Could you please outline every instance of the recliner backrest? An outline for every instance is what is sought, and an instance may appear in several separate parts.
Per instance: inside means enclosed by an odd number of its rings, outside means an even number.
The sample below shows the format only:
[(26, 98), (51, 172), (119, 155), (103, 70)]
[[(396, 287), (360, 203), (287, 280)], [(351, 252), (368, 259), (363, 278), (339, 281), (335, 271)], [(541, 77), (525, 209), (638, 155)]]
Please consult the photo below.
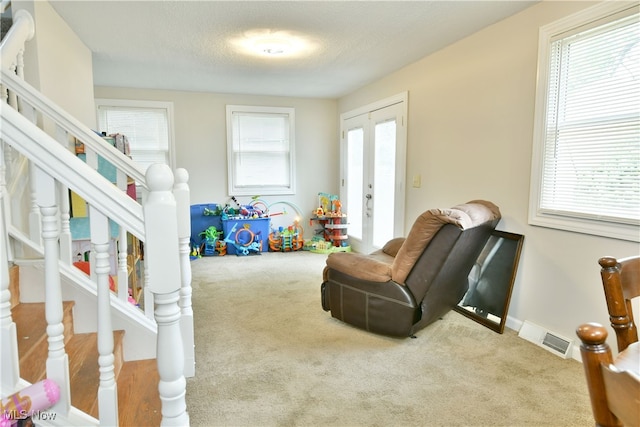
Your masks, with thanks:
[(468, 288), (468, 276), (476, 260), (497, 224), (499, 220), (495, 220), (464, 230), (452, 224), (445, 224), (433, 238), (413, 267), (405, 283), (412, 293), (416, 301), (422, 305), (422, 318), (418, 324), (429, 323), (447, 312), (461, 300)]
[(441, 228), (446, 224), (452, 224), (462, 229), (470, 229), (490, 221), (499, 220), (501, 216), (498, 207), (491, 202), (482, 200), (475, 200), (447, 209), (431, 209), (426, 211), (417, 218), (403, 243), (394, 255), (394, 260), (391, 266), (391, 278), (397, 283), (405, 283), (410, 272), (421, 255)]

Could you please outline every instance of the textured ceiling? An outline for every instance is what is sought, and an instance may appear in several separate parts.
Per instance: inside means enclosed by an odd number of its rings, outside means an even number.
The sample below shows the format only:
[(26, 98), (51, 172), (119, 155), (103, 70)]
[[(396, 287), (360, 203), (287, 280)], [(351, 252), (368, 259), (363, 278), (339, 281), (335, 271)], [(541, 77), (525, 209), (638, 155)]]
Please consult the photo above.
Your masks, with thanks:
[[(255, 1), (71, 1), (53, 0), (51, 5), (93, 52), (94, 81), (96, 85), (262, 95), (332, 98), (344, 95), (473, 33), (531, 6), (535, 1)], [(305, 39), (310, 47), (306, 53), (293, 57), (257, 57), (239, 51), (234, 41), (253, 31), (283, 32)]]

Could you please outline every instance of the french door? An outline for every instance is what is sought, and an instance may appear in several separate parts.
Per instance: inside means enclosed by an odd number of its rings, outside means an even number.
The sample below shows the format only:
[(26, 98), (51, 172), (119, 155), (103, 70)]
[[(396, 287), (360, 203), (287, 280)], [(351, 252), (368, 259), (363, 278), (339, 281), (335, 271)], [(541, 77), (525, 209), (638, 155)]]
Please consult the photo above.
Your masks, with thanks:
[(406, 151), (406, 93), (343, 115), (341, 122), (342, 129), (341, 154), (342, 175), (340, 197), (348, 215), (348, 228), (349, 240), (353, 250), (362, 253), (369, 253), (381, 247), (391, 238), (403, 235), (404, 226), (405, 173)]

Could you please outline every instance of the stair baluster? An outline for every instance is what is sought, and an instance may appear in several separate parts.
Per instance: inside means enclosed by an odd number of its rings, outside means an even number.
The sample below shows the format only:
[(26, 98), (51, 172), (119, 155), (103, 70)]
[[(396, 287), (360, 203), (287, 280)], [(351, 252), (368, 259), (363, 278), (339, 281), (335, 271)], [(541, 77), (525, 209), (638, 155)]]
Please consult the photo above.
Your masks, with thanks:
[(36, 167), (33, 162), (29, 161), (29, 191), (31, 198), (31, 209), (29, 215), (29, 236), (32, 241), (40, 243), (42, 234), (41, 223), (41, 214), (39, 209), (37, 200), (36, 177)]
[(102, 425), (118, 426), (118, 409), (117, 386), (115, 379), (113, 326), (112, 326), (109, 281), (110, 264), (109, 259), (109, 246), (110, 234), (108, 218), (97, 210), (90, 206), (90, 222), (92, 249), (95, 254), (95, 268), (97, 291), (97, 328), (98, 340), (97, 344), (99, 356), (98, 360), (100, 375), (100, 382), (98, 390), (98, 404), (100, 421)]
[[(73, 256), (72, 251), (72, 242), (70, 226), (70, 210), (69, 191), (68, 187), (58, 182), (59, 191), (61, 228), (60, 241), (60, 250), (61, 260), (66, 263), (71, 264)], [(56, 128), (56, 140), (64, 147), (68, 148), (69, 143), (68, 134), (63, 128), (58, 125)]]
[(52, 379), (60, 388), (60, 399), (52, 409), (61, 414), (67, 414), (71, 406), (68, 356), (65, 351), (64, 340), (63, 311), (63, 305), (61, 283), (59, 269), (59, 251), (58, 240), (59, 236), (58, 209), (56, 198), (56, 184), (54, 179), (36, 167), (37, 202), (39, 206), (42, 218), (42, 237), (44, 252), (45, 291), (45, 308), (47, 324), (48, 348), (48, 355), (46, 363), (46, 372), (47, 378)]
[[(127, 259), (128, 257), (128, 241), (127, 230), (121, 225), (119, 233), (118, 245), (117, 278), (118, 288), (117, 290), (118, 298), (123, 301), (127, 301), (129, 296), (128, 285), (129, 275)], [(130, 274), (136, 274), (135, 270)]]
[(144, 300), (144, 305), (143, 309), (145, 316), (151, 319), (154, 319), (154, 308), (155, 306), (154, 295), (149, 286), (150, 281), (149, 276), (149, 269), (145, 268), (143, 273), (144, 275), (144, 286), (143, 290)]
[(185, 169), (177, 169), (175, 175), (176, 180), (173, 192), (176, 199), (178, 218), (179, 251), (180, 255), (181, 283), (180, 294), (181, 321), (181, 326), (184, 349), (184, 374), (187, 378), (195, 376), (195, 355), (194, 328), (192, 304), (192, 294), (191, 279), (192, 281), (190, 254), (190, 193), (188, 185), (189, 174)]
[[(6, 234), (4, 221), (0, 221), (0, 259), (0, 348), (2, 348), (3, 355), (0, 361), (0, 391), (11, 393), (16, 392), (20, 375), (19, 366), (16, 326), (11, 315), (11, 303), (10, 278), (6, 248), (7, 248)], [(10, 357), (5, 357), (5, 354), (10, 355)]]
[[(0, 194), (1, 202), (0, 209), (2, 209), (3, 215), (1, 224), (3, 233), (5, 233), (5, 220), (7, 224), (11, 224), (11, 207), (8, 188), (7, 187), (7, 175), (10, 171), (7, 165), (11, 163), (11, 147), (0, 140)], [(6, 243), (6, 237), (3, 237), (4, 244), (2, 245), (2, 249), (6, 248), (1, 257), (9, 259), (9, 257), (6, 252), (10, 251), (9, 247)], [(0, 288), (1, 292), (3, 288)]]

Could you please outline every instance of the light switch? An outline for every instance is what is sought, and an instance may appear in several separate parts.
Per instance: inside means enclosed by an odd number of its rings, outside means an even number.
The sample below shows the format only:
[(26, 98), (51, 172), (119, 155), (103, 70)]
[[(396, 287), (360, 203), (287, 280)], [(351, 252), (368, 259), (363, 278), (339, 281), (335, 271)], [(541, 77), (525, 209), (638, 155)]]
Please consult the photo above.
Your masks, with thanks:
[(413, 176), (413, 187), (416, 188), (420, 188), (421, 186), (421, 175), (419, 174)]

